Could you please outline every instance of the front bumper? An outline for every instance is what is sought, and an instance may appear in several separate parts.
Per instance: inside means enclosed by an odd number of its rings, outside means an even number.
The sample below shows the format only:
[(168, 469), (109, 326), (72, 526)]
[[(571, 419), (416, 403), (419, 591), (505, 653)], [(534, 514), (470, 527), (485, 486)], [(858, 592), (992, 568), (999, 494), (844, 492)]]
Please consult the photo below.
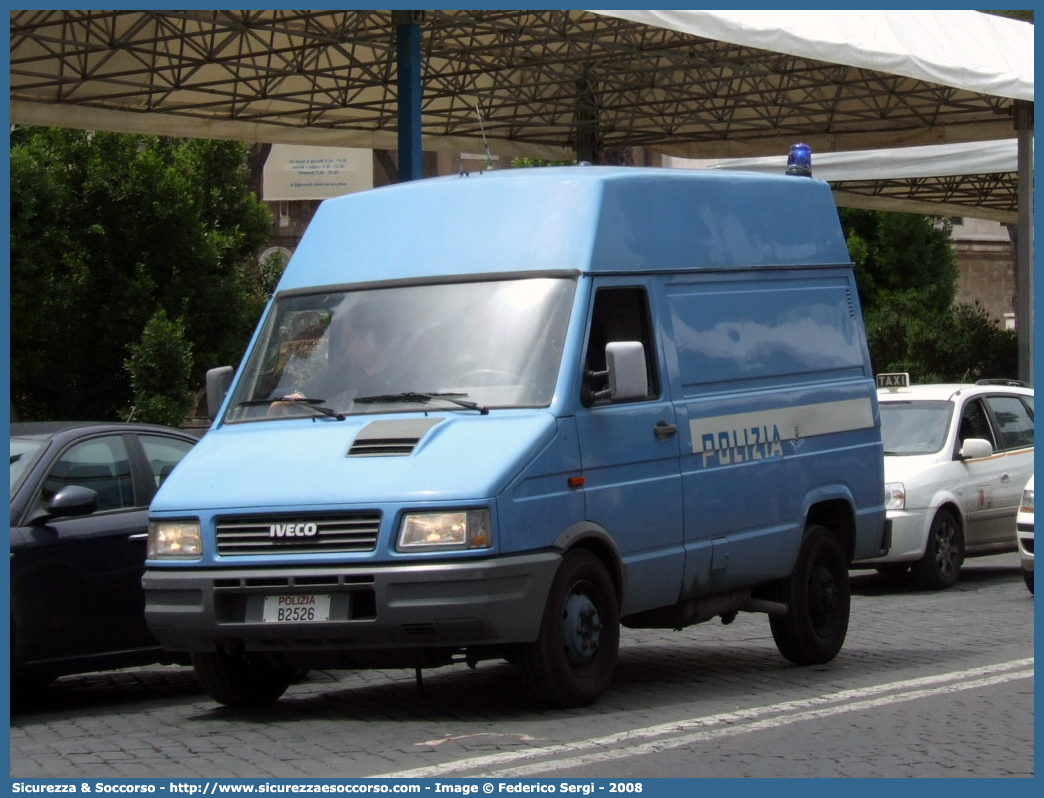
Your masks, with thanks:
[[(491, 645), (534, 641), (537, 637), (550, 585), (561, 559), (559, 553), (549, 552), (477, 561), (373, 567), (306, 567), (198, 569), (188, 568), (148, 569), (143, 576), (146, 620), (152, 632), (165, 648), (176, 651), (212, 651), (232, 647), (239, 650), (276, 652), (311, 651), (351, 651)], [(267, 623), (263, 617), (264, 597), (281, 595), (329, 595), (329, 621)]]
[(1034, 569), (1034, 532), (1032, 524), (1018, 524), (1016, 532), (1017, 542), (1021, 569), (1026, 573), (1032, 573)]
[(901, 562), (912, 562), (920, 559), (923, 555), (927, 538), (927, 531), (925, 522), (926, 512), (922, 510), (888, 510), (887, 521), (890, 525), (891, 531), (890, 545), (887, 554), (879, 557), (869, 558), (857, 561), (852, 565), (859, 566)]

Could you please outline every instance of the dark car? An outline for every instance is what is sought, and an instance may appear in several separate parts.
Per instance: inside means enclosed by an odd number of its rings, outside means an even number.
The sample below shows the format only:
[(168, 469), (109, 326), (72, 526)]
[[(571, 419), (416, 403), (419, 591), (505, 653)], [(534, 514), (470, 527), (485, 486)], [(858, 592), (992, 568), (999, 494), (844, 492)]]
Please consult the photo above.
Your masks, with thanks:
[(141, 580), (146, 552), (149, 504), (161, 483), (196, 442), (198, 437), (177, 429), (146, 424), (70, 422), (12, 423), (10, 430), (11, 562), (11, 682), (17, 686), (40, 685), (67, 674), (175, 661), (173, 655), (163, 651), (146, 627)]

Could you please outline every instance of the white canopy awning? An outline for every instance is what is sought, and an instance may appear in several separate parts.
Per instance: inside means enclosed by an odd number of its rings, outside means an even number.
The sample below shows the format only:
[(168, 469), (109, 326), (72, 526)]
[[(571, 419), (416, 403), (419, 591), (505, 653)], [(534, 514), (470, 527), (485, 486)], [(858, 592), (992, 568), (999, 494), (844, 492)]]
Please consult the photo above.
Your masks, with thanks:
[(718, 11), (688, 10), (612, 10), (592, 12), (716, 40), (837, 64), (844, 64), (980, 93), (1031, 101), (1034, 95), (1034, 26), (1019, 21), (968, 10), (811, 10), (740, 10)]
[[(812, 153), (813, 176), (832, 184), (836, 201), (841, 206), (936, 215), (968, 216), (1013, 224), (1018, 221), (1015, 177), (1018, 167), (1018, 143), (1016, 139), (845, 152)], [(676, 168), (739, 170), (783, 174), (786, 167), (787, 153), (776, 156), (723, 159), (690, 159), (665, 156), (663, 165)]]
[[(830, 182), (858, 180), (882, 180), (993, 173), (1015, 173), (1018, 162), (1018, 148), (1016, 139), (848, 152), (812, 153), (814, 177)], [(664, 165), (679, 168), (699, 168), (739, 170), (781, 174), (785, 171), (788, 153), (777, 156), (724, 159), (690, 159), (666, 157)]]

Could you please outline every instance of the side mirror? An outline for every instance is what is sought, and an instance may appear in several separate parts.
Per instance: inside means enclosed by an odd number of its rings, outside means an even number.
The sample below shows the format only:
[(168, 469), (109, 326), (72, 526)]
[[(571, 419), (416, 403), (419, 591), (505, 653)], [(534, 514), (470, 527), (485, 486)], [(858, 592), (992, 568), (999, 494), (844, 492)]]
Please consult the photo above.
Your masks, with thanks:
[(616, 341), (606, 344), (606, 358), (608, 382), (607, 394), (611, 401), (623, 401), (648, 398), (648, 383), (644, 345), (639, 341)]
[(969, 438), (964, 440), (958, 454), (958, 459), (963, 460), (976, 459), (988, 457), (994, 453), (992, 445), (989, 441), (979, 438)]
[(46, 510), (35, 515), (28, 520), (29, 524), (43, 524), (55, 518), (74, 517), (88, 515), (97, 510), (99, 498), (97, 493), (92, 489), (77, 485), (68, 485), (56, 493), (47, 504)]
[(232, 381), (235, 369), (231, 366), (223, 366), (208, 370), (206, 377), (206, 383), (208, 416), (212, 421), (216, 419)]

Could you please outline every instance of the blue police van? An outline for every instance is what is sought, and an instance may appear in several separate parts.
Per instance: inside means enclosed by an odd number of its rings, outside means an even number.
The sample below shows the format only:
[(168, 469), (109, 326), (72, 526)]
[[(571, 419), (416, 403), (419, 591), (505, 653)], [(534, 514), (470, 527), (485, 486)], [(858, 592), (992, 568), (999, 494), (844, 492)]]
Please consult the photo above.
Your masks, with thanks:
[(415, 668), (502, 658), (517, 664), (537, 698), (553, 707), (590, 705), (612, 684), (621, 627), (677, 629), (742, 612), (766, 613), (779, 652), (794, 664), (824, 663), (839, 654), (850, 618), (849, 563), (887, 550), (879, 410), (853, 273), (829, 186), (808, 177), (583, 166), (495, 171), (412, 182), (327, 200), (321, 206), (289, 263), (239, 368), (214, 369), (208, 377), (214, 423), (153, 500), (145, 586), (147, 624), (166, 648), (190, 653), (201, 683), (215, 701), (236, 707), (278, 700), (301, 669)]

